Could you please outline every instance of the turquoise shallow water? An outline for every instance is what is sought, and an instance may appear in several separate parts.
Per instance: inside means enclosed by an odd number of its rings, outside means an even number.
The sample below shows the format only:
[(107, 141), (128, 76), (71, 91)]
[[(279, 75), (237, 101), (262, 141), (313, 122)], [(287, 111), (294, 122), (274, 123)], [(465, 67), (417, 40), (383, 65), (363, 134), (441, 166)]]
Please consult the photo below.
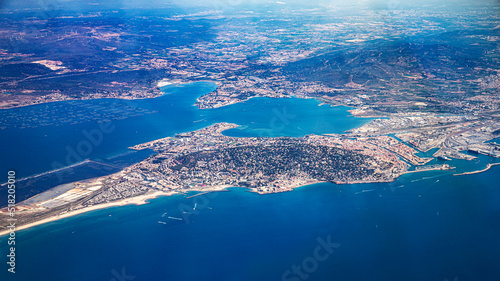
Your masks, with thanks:
[[(2, 157), (0, 170), (15, 170), (20, 178), (66, 166), (88, 159), (100, 159), (125, 153), (130, 146), (183, 132), (195, 130), (219, 122), (231, 122), (244, 126), (227, 132), (230, 136), (301, 136), (313, 133), (340, 133), (368, 122), (370, 119), (353, 118), (347, 111), (347, 107), (318, 106), (320, 102), (312, 99), (306, 100), (294, 98), (285, 99), (255, 98), (245, 102), (215, 109), (200, 110), (193, 105), (198, 97), (215, 89), (215, 84), (206, 82), (164, 87), (166, 94), (157, 98), (131, 101), (108, 99), (81, 101), (58, 102), (0, 111), (0, 123), (8, 128), (0, 130), (0, 153)], [(21, 128), (29, 121), (19, 120), (19, 116), (36, 116), (29, 122), (37, 126), (32, 128)], [(102, 140), (93, 133), (97, 130), (102, 131)], [(89, 135), (96, 140), (101, 142), (89, 140)], [(110, 123), (97, 123), (104, 120)]]
[[(17, 273), (13, 275), (7, 272), (7, 237), (0, 237), (0, 280), (133, 280), (191, 280), (456, 280), (500, 280), (500, 244), (500, 166), (495, 166), (485, 173), (457, 177), (450, 171), (435, 171), (404, 175), (392, 183), (338, 185), (325, 183), (302, 187), (287, 193), (258, 195), (241, 188), (189, 198), (185, 194), (158, 198), (145, 205), (117, 207), (91, 212), (18, 232), (16, 237)], [(237, 123), (246, 126), (226, 133), (239, 136), (260, 135), (275, 136), (282, 135), (299, 136), (309, 133), (340, 132), (362, 124), (368, 120), (349, 118), (345, 108), (318, 107), (318, 101), (291, 99), (254, 99), (224, 108), (209, 110), (197, 110), (192, 105), (197, 96), (213, 88), (208, 82), (167, 89), (170, 94), (156, 99), (129, 102), (110, 100), (85, 101), (92, 105), (118, 109), (128, 106), (126, 112), (143, 109), (154, 113), (120, 119), (109, 117), (116, 129), (104, 135), (102, 143), (94, 148), (89, 157), (107, 157), (123, 153), (128, 146), (175, 133), (188, 131), (222, 121)], [(66, 146), (75, 147), (82, 139), (82, 130), (91, 130), (99, 126), (94, 120), (79, 124), (58, 124), (28, 129), (10, 128), (0, 131), (4, 137), (16, 132), (16, 137), (2, 138), (4, 154), (10, 162), (2, 161), (2, 165), (16, 167), (32, 171), (42, 170), (53, 161), (64, 161)], [(81, 108), (80, 103), (56, 103), (11, 111), (39, 111), (50, 112), (53, 105), (62, 105), (58, 110), (91, 111), (96, 109)], [(470, 169), (481, 169), (494, 159), (481, 156), (475, 162), (452, 161), (458, 172)], [(326, 241), (334, 243), (330, 253), (321, 247), (316, 257), (314, 251)], [(4, 149), (7, 144), (12, 145), (12, 150)]]

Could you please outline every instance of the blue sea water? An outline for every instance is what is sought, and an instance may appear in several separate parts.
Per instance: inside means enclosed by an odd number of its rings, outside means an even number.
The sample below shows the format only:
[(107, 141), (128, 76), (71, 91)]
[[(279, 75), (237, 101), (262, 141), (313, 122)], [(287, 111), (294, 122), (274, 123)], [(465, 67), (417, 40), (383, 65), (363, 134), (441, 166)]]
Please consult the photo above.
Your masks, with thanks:
[[(1, 280), (120, 280), (114, 275), (123, 273), (134, 280), (306, 280), (293, 274), (283, 279), (283, 274), (295, 265), (302, 266), (306, 261), (308, 280), (484, 280), (498, 280), (500, 276), (500, 223), (500, 190), (498, 186), (500, 167), (495, 165), (489, 172), (461, 177), (449, 175), (421, 180), (416, 174), (404, 176), (392, 183), (338, 185), (325, 183), (302, 187), (290, 192), (266, 195), (258, 195), (241, 188), (234, 188), (227, 192), (218, 192), (187, 199), (185, 194), (158, 198), (145, 205), (109, 208), (50, 223), (16, 233), (17, 274), (11, 275), (5, 269), (0, 272)], [(324, 260), (309, 264), (316, 248), (321, 245), (318, 239), (336, 244)], [(0, 251), (6, 253), (6, 236), (0, 239)], [(181, 213), (197, 204), (197, 212), (190, 214)], [(6, 257), (2, 254), (0, 262), (5, 267)], [(168, 216), (180, 218), (184, 221), (167, 218)], [(323, 257), (328, 252), (321, 250)]]
[[(491, 158), (481, 156), (474, 162), (451, 161), (450, 165), (458, 167), (456, 171), (432, 171), (405, 175), (390, 183), (339, 185), (324, 183), (302, 187), (286, 193), (260, 195), (238, 188), (187, 198), (191, 194), (157, 198), (144, 205), (107, 208), (16, 232), (16, 274), (7, 273), (7, 236), (0, 237), (0, 280), (115, 280), (384, 280), (500, 280), (500, 188), (500, 166), (494, 166), (487, 172), (464, 176), (452, 176), (466, 169), (480, 169), (495, 160)], [(338, 132), (361, 125), (365, 120), (348, 117), (344, 108), (319, 107), (316, 100), (279, 99), (254, 99), (224, 108), (209, 110), (197, 110), (191, 106), (196, 96), (210, 90), (211, 84), (194, 84), (167, 89), (170, 94), (156, 99), (138, 101), (141, 108), (160, 112), (111, 121), (116, 127), (93, 152), (93, 157), (107, 157), (122, 153), (128, 146), (178, 132), (188, 131), (221, 121), (232, 122), (247, 126), (227, 133), (244, 136), (261, 134), (300, 136), (308, 133)], [(28, 129), (8, 128), (1, 132), (24, 131), (34, 146), (37, 138), (30, 134), (37, 130), (46, 131), (52, 142), (64, 133), (57, 128), (73, 128), (75, 135), (98, 124), (90, 123)], [(69, 139), (52, 145), (56, 151), (59, 144), (78, 143), (80, 135)], [(115, 101), (101, 100), (87, 103), (110, 106)], [(32, 148), (34, 161), (46, 153)], [(329, 252), (322, 246), (332, 242)], [(279, 116), (289, 116), (278, 123)], [(20, 144), (15, 153), (22, 153)], [(48, 142), (39, 146), (51, 147)], [(312, 120), (323, 119), (319, 124)]]
[[(0, 111), (0, 123), (7, 128), (0, 130), (0, 153), (2, 157), (0, 171), (15, 170), (19, 177), (25, 177), (81, 162), (86, 159), (101, 159), (126, 153), (129, 147), (145, 142), (205, 127), (218, 122), (229, 122), (239, 124), (243, 127), (226, 132), (232, 136), (263, 136), (267, 137), (284, 136), (301, 136), (313, 133), (339, 133), (362, 125), (371, 119), (355, 118), (347, 112), (347, 107), (320, 106), (320, 101), (312, 99), (305, 100), (296, 98), (283, 99), (265, 98), (256, 98), (240, 103), (220, 108), (200, 110), (193, 105), (198, 97), (212, 91), (217, 87), (208, 81), (188, 84), (163, 87), (166, 94), (158, 98), (128, 101), (115, 99), (105, 99), (82, 101), (65, 101)], [(19, 119), (30, 117), (30, 120)]]

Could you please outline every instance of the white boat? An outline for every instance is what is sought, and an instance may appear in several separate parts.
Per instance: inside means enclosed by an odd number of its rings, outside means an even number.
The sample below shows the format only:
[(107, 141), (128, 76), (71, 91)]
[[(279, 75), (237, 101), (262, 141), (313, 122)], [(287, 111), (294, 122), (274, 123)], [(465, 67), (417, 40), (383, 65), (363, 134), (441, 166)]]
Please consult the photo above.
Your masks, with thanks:
[(178, 218), (169, 216), (168, 218), (171, 219), (178, 220), (182, 220), (182, 218)]

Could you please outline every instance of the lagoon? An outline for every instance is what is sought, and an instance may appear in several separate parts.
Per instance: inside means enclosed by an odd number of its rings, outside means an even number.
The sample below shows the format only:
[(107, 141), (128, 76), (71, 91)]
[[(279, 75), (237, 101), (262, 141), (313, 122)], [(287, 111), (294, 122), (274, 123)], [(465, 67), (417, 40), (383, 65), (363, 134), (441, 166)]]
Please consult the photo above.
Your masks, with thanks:
[[(105, 159), (129, 152), (128, 148), (141, 143), (205, 127), (218, 122), (229, 122), (241, 125), (241, 127), (226, 132), (227, 135), (243, 137), (254, 136), (264, 136), (268, 137), (287, 136), (297, 137), (309, 134), (342, 133), (346, 130), (361, 126), (372, 119), (356, 118), (346, 111), (351, 108), (341, 106), (337, 107), (321, 106), (319, 100), (291, 98), (284, 99), (266, 98), (254, 98), (247, 101), (220, 108), (199, 110), (194, 104), (198, 97), (215, 90), (216, 85), (207, 81), (187, 84), (162, 87), (165, 95), (152, 99), (134, 100), (104, 99), (80, 101), (65, 101), (31, 106), (0, 111), (0, 120), (7, 128), (0, 130), (0, 153), (2, 157), (0, 170), (15, 170), (19, 177), (25, 177), (78, 163), (86, 159)], [(101, 141), (93, 142), (88, 136), (103, 126), (103, 121), (106, 127)], [(30, 121), (30, 128), (25, 124)], [(29, 120), (18, 119), (29, 117)]]
[[(483, 173), (464, 176), (452, 176), (456, 171), (434, 171), (404, 175), (391, 183), (340, 185), (325, 183), (305, 186), (286, 193), (259, 195), (242, 188), (237, 188), (190, 198), (191, 193), (153, 199), (148, 205), (115, 207), (87, 213), (19, 231), (16, 236), (17, 274), (7, 273), (6, 255), (0, 256), (0, 264), (6, 266), (0, 272), (0, 280), (83, 280), (202, 280), (295, 280), (347, 280), (499, 280), (500, 218), (500, 166), (495, 166)], [(104, 134), (102, 140), (85, 158), (104, 159), (127, 153), (129, 146), (182, 132), (195, 130), (217, 122), (233, 122), (243, 126), (225, 133), (234, 136), (300, 136), (312, 133), (341, 133), (348, 129), (360, 126), (370, 120), (351, 117), (345, 107), (318, 106), (319, 102), (315, 100), (255, 98), (245, 102), (216, 109), (200, 110), (193, 106), (196, 97), (215, 89), (212, 83), (195, 83), (164, 88), (167, 94), (158, 98), (132, 101), (114, 100), (98, 100), (45, 104), (1, 112), (3, 120), (12, 120), (12, 115), (40, 114), (39, 124), (54, 123), (25, 129), (15, 124), (1, 131), (2, 170), (16, 169), (17, 173), (25, 176), (49, 170), (54, 160), (66, 165), (68, 148), (75, 150), (85, 137), (84, 130), (89, 132), (101, 126), (97, 121), (104, 114), (114, 129)], [(494, 160), (480, 155), (475, 162), (452, 161), (457, 170), (482, 168)], [(87, 113), (87, 121), (73, 124), (59, 120), (61, 112)], [(314, 250), (323, 244), (319, 241), (331, 241), (335, 246), (332, 252), (322, 252), (324, 259), (315, 259)], [(0, 252), (7, 253), (7, 237), (0, 237)], [(196, 205), (198, 211), (188, 214), (181, 212)], [(301, 275), (292, 271), (301, 265)]]

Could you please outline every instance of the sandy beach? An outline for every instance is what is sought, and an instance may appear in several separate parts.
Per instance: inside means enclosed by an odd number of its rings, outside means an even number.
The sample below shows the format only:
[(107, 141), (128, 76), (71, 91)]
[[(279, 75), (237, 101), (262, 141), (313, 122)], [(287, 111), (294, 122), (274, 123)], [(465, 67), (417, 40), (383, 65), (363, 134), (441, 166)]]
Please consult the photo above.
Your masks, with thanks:
[[(162, 196), (169, 196), (174, 194), (178, 192), (166, 192), (158, 191), (153, 193), (125, 199), (103, 204), (95, 205), (90, 207), (84, 208), (48, 218), (18, 227), (14, 230), (17, 231), (35, 226), (62, 219), (77, 215), (91, 211), (108, 208), (110, 207), (130, 205), (140, 205), (148, 203), (147, 200), (153, 199)], [(0, 230), (0, 236), (10, 233), (10, 230)]]
[[(77, 215), (91, 211), (112, 207), (130, 205), (139, 205), (146, 204), (148, 200), (156, 198), (160, 196), (167, 196), (184, 193), (187, 190), (180, 190), (176, 191), (157, 191), (153, 193), (138, 196), (124, 199), (108, 203), (96, 205), (72, 211), (66, 213), (41, 220), (17, 227), (15, 231), (26, 229), (31, 227)], [(262, 191), (255, 188), (250, 188), (250, 191), (260, 194), (264, 194), (290, 191), (298, 187), (324, 182), (316, 180), (312, 180), (293, 185), (281, 190), (276, 191)], [(199, 191), (203, 192), (186, 198), (190, 198), (203, 195), (212, 192), (222, 191), (232, 186), (224, 185), (203, 189), (188, 190), (191, 191)], [(495, 165), (500, 165), (500, 163), (491, 163), (493, 164), (488, 164), (486, 168), (481, 170), (459, 174), (455, 174), (455, 176), (473, 174), (483, 172)], [(6, 229), (1, 231), (0, 232), (0, 236), (10, 233), (10, 230)], [(348, 184), (359, 183), (370, 183), (373, 181), (357, 181), (353, 182), (349, 182)], [(401, 174), (407, 174), (417, 172), (424, 172), (422, 171), (407, 171)], [(426, 170), (424, 171), (441, 170), (441, 168), (435, 168), (437, 169)], [(345, 183), (336, 183), (340, 185)]]
[[(95, 205), (77, 210), (72, 211), (59, 215), (44, 219), (24, 225), (16, 227), (15, 231), (26, 229), (35, 226), (58, 220), (74, 216), (91, 211), (113, 207), (129, 205), (140, 205), (147, 204), (147, 201), (156, 198), (160, 196), (170, 196), (176, 194), (180, 194), (185, 192), (185, 190), (180, 190), (178, 191), (157, 191), (153, 193), (127, 198), (120, 200), (103, 204)], [(188, 191), (200, 191), (204, 193), (196, 195), (194, 196), (202, 195), (205, 193), (213, 192), (222, 191), (232, 186), (228, 185), (222, 185), (207, 189), (203, 189), (199, 190), (195, 189)], [(0, 231), (0, 236), (2, 236), (10, 233), (10, 230), (7, 229)]]

